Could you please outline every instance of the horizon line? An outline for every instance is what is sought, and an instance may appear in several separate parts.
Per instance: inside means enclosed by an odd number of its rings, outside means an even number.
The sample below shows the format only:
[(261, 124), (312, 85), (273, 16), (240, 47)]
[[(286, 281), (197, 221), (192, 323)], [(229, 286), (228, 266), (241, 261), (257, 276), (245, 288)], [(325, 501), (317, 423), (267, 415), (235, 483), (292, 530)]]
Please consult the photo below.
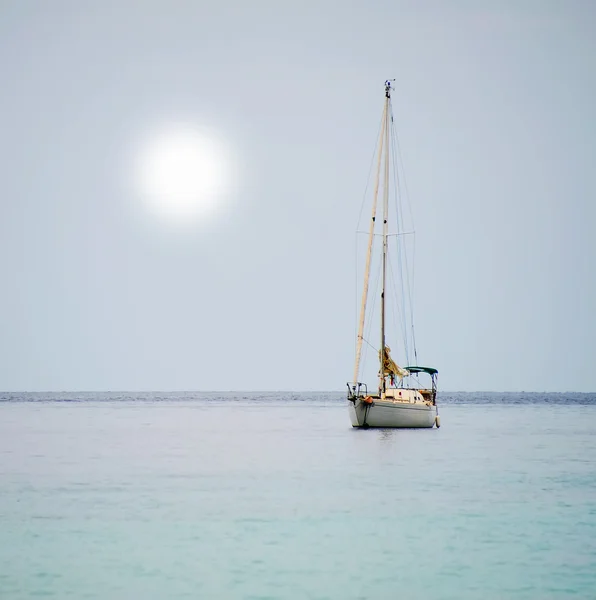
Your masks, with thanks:
[[(246, 393), (250, 394), (261, 393), (292, 393), (296, 394), (315, 393), (340, 393), (345, 394), (345, 390), (332, 390), (314, 389), (300, 390), (282, 389), (278, 390), (270, 389), (256, 389), (252, 390), (244, 389), (229, 389), (225, 390), (207, 389), (203, 390), (195, 389), (173, 389), (169, 390), (161, 389), (152, 389), (128, 390), (124, 389), (72, 390), (57, 389), (55, 390), (0, 390), (0, 395), (9, 394), (58, 394), (62, 393), (73, 394), (87, 394), (100, 393), (104, 394), (111, 393), (128, 394), (161, 393), (167, 394), (176, 393)], [(445, 390), (439, 392), (439, 395), (446, 394), (489, 394), (502, 393), (511, 394), (515, 393), (544, 394), (594, 394), (596, 391), (586, 391), (570, 390), (560, 391), (538, 390)]]

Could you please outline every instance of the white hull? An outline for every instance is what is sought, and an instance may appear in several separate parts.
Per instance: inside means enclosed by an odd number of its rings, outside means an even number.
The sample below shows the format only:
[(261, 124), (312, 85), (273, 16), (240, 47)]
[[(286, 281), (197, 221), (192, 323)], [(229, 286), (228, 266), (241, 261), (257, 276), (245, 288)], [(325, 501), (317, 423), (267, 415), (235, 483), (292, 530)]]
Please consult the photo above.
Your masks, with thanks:
[(413, 428), (432, 428), (435, 424), (437, 417), (437, 406), (423, 403), (394, 402), (390, 400), (376, 400), (371, 404), (364, 403), (358, 398), (353, 402), (348, 400), (348, 405), (351, 422), (353, 427)]

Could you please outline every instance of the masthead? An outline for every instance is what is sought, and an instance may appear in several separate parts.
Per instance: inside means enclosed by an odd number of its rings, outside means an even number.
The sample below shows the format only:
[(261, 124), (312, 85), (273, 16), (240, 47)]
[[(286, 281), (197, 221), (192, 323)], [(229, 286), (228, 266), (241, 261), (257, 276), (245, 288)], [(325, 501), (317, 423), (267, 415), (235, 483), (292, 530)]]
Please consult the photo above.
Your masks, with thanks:
[(385, 83), (385, 90), (386, 98), (390, 98), (392, 96), (390, 96), (392, 88), (390, 83), (396, 80), (394, 79), (391, 80), (386, 80)]

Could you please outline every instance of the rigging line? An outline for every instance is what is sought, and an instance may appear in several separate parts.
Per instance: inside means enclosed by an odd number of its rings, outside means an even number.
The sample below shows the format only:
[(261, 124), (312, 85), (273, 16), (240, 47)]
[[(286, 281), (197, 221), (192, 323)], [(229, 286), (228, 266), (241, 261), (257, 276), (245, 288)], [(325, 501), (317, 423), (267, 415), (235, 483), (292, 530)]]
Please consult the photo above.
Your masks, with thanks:
[[(413, 314), (413, 309), (412, 307), (411, 313), (411, 323), (413, 343), (414, 356), (415, 360), (415, 364), (418, 364), (417, 351), (416, 343), (415, 338), (414, 319)], [(413, 247), (412, 254), (413, 252), (412, 263), (412, 289), (414, 289), (415, 260), (416, 242), (415, 236), (413, 239)], [(411, 301), (412, 306), (413, 307), (413, 304)]]
[[(411, 269), (412, 273), (412, 284), (410, 281), (410, 266), (408, 260), (408, 255), (406, 245), (402, 245), (404, 268), (406, 279), (406, 283), (409, 305), (409, 315), (404, 314), (404, 318), (410, 317), (410, 324), (412, 332), (412, 339), (415, 356), (417, 356), (415, 339), (414, 324), (414, 312), (413, 291), (414, 269), (414, 261), (412, 258), (412, 265)], [(413, 246), (415, 250), (415, 236), (413, 239)]]
[[(358, 239), (358, 235), (355, 235), (356, 241), (356, 254), (354, 263), (355, 265), (355, 302), (354, 309), (355, 313), (354, 326), (354, 340), (355, 346), (354, 348), (355, 354), (356, 357), (358, 353), (358, 334), (359, 326), (358, 321), (360, 306), (360, 295), (359, 284), (360, 278), (358, 270), (358, 260), (359, 256)], [(358, 383), (359, 377), (356, 377), (356, 383)]]
[[(402, 298), (405, 306), (406, 301), (408, 302), (408, 309), (404, 310), (403, 315), (404, 326), (407, 330), (408, 312), (409, 312), (411, 316), (413, 310), (411, 298), (411, 291), (409, 285), (409, 279), (408, 264), (406, 250), (402, 244), (403, 259), (405, 264), (405, 269), (401, 269), (400, 272), (403, 281), (403, 273), (405, 270), (406, 285), (402, 287)], [(415, 332), (411, 331), (412, 343), (412, 347), (414, 344), (414, 333)], [(408, 352), (408, 359), (410, 359), (410, 356)], [(406, 293), (409, 298), (406, 299)]]
[[(404, 244), (397, 243), (397, 249), (398, 271), (401, 290), (402, 302), (403, 311), (401, 315), (405, 339), (408, 339), (407, 332), (407, 317), (408, 309), (411, 309), (411, 303), (409, 307), (406, 303), (406, 295), (404, 281), (404, 273), (403, 262), (406, 262), (406, 271), (407, 269), (407, 261), (404, 261), (403, 252), (404, 254)], [(408, 361), (409, 361), (409, 344), (406, 342), (406, 349)], [(406, 285), (408, 280), (406, 274)]]
[[(394, 161), (395, 184), (399, 194), (400, 186), (400, 179), (403, 179), (412, 227), (414, 227), (414, 221), (405, 176), (403, 162), (401, 155), (396, 127), (392, 120), (392, 131), (391, 139)], [(410, 270), (408, 262), (407, 246), (403, 243), (402, 247), (403, 253), (403, 259), (406, 275), (406, 281), (409, 304), (409, 312), (412, 335), (412, 342), (415, 358), (417, 363), (417, 353), (415, 337), (414, 318), (413, 288), (415, 264), (412, 258), (412, 282), (410, 285)], [(401, 210), (401, 205), (396, 199), (397, 209), (403, 224), (403, 213)], [(399, 177), (398, 160), (398, 155), (402, 168), (402, 178)], [(404, 319), (407, 319), (406, 312), (404, 306)], [(403, 282), (403, 272), (400, 268), (400, 273)], [(414, 248), (415, 246), (415, 235), (414, 237)], [(404, 196), (400, 193), (400, 197)]]
[(359, 214), (357, 224), (357, 230), (360, 226), (363, 212), (367, 194), (371, 178), (371, 175), (377, 152), (378, 141), (380, 136), (383, 123), (383, 117), (382, 117), (379, 124), (378, 131), (377, 135), (375, 139), (375, 145), (371, 159), (367, 180), (364, 192)]
[[(409, 263), (407, 246), (404, 241), (401, 247), (402, 249), (405, 275), (406, 279), (406, 284), (409, 306), (409, 315), (404, 314), (404, 318), (409, 317), (412, 334), (412, 340), (415, 356), (417, 356), (415, 339), (414, 318), (414, 303), (413, 299), (414, 295), (414, 280), (415, 264), (413, 256), (412, 258), (411, 269)], [(412, 241), (414, 250), (415, 248), (415, 236), (413, 236)], [(410, 270), (411, 272), (411, 282), (410, 279)]]
[[(400, 244), (398, 239), (397, 248), (397, 266), (402, 298), (401, 324), (402, 324), (406, 356), (408, 363), (410, 357), (408, 335), (407, 329), (408, 313), (411, 309), (411, 302), (407, 306), (405, 286), (408, 286), (407, 296), (411, 301), (411, 292), (409, 288), (409, 276), (407, 260), (407, 248), (405, 243)], [(394, 172), (395, 202), (395, 206), (398, 223), (398, 227), (402, 227), (404, 223), (403, 213), (400, 201), (401, 195), (399, 173), (395, 149), (395, 127), (392, 127), (391, 136), (391, 144)], [(406, 270), (405, 285), (404, 284), (404, 270)]]
[[(403, 227), (405, 222), (400, 201), (402, 195), (400, 187), (399, 171), (395, 146), (396, 130), (392, 120), (391, 135), (391, 146), (393, 170), (393, 180), (395, 191), (395, 197), (394, 195), (396, 216), (399, 228)], [(408, 307), (406, 305), (404, 295), (404, 286), (401, 250), (404, 245), (400, 245), (398, 239), (397, 250), (397, 256), (398, 260), (397, 267), (399, 271), (399, 275), (402, 292), (402, 311), (401, 315), (403, 320), (405, 331), (405, 323), (407, 316)], [(404, 330), (404, 342), (407, 340), (407, 334)], [(410, 283), (407, 278), (407, 283)], [(408, 289), (408, 296), (410, 295)]]
[(395, 149), (395, 142), (394, 138), (395, 134), (395, 128), (392, 123), (391, 134), (391, 155), (393, 171), (393, 183), (395, 191), (393, 197), (398, 230), (404, 226), (405, 221), (402, 217), (399, 201), (401, 197), (401, 192), (399, 182), (399, 175)]
[[(391, 311), (393, 330), (399, 337), (399, 328), (398, 324), (399, 318), (399, 303), (397, 297), (397, 287), (395, 283), (395, 277), (393, 271), (393, 265), (389, 256), (389, 267), (390, 281), (393, 287), (392, 291), (394, 299), (394, 305), (395, 309)], [(402, 348), (394, 348), (395, 352), (396, 360), (401, 360), (399, 351)], [(405, 341), (404, 332), (402, 327), (402, 340), (403, 338)], [(404, 350), (407, 357), (407, 349)], [(403, 347), (405, 348), (405, 342)]]
[[(408, 339), (406, 321), (403, 317), (405, 313), (406, 309), (402, 299), (401, 311), (399, 311), (400, 304), (398, 294), (397, 278), (395, 276), (391, 259), (389, 254), (389, 264), (390, 278), (393, 283), (393, 290), (395, 301), (395, 305), (397, 308), (397, 312), (401, 314), (403, 319), (400, 321), (399, 318), (394, 316), (396, 321), (400, 322), (401, 332), (402, 333), (405, 356), (407, 361), (409, 357)], [(399, 329), (396, 323), (396, 330)]]
[(366, 339), (364, 338), (363, 337), (363, 341), (375, 351), (376, 354), (378, 351), (378, 349)]
[(402, 196), (399, 172), (400, 171), (397, 156), (395, 140), (396, 136), (396, 129), (393, 120), (393, 113), (392, 116), (392, 123), (390, 135), (391, 139), (391, 151), (393, 171), (393, 177), (395, 189), (395, 193), (394, 200), (397, 219), (398, 227), (402, 227), (405, 222), (402, 212), (401, 205), (399, 201)]
[[(417, 362), (417, 351), (415, 338), (414, 315), (414, 304), (413, 299), (415, 266), (414, 257), (412, 260), (412, 273), (411, 277), (412, 281), (410, 285), (410, 267), (408, 263), (408, 253), (407, 248), (404, 243), (403, 248), (403, 257), (405, 265), (407, 289), (409, 304), (409, 314), (412, 333), (412, 341), (415, 357)], [(396, 186), (400, 187), (400, 181), (403, 179), (405, 194), (401, 194), (400, 197), (405, 195), (410, 215), (412, 225), (414, 227), (412, 209), (407, 186), (407, 182), (405, 176), (405, 171), (399, 145), (399, 140), (395, 126), (393, 126), (391, 139), (393, 152), (397, 163), (398, 157), (401, 162), (401, 166), (402, 176), (400, 180), (399, 175), (399, 170), (396, 163), (395, 171), (396, 175)], [(400, 213), (403, 219), (403, 210)], [(415, 237), (413, 244), (415, 249)]]
[[(390, 253), (389, 258), (389, 266), (390, 278), (393, 286), (392, 295), (395, 305), (395, 309), (394, 314), (396, 322), (396, 333), (401, 330), (401, 334), (403, 342), (403, 348), (407, 356), (409, 354), (408, 349), (407, 329), (404, 322), (399, 318), (407, 308), (400, 301), (398, 294), (398, 279), (395, 274), (395, 270)], [(397, 325), (399, 322), (399, 328)]]
[(402, 168), (401, 168), (406, 200), (410, 214), (410, 218), (413, 225), (414, 224), (413, 213), (409, 196), (409, 192), (406, 179), (405, 172), (405, 167), (402, 156), (401, 152), (401, 148), (399, 143), (399, 139), (393, 118), (393, 111), (391, 115), (392, 130), (392, 138), (394, 142), (397, 149), (396, 157), (398, 158)]

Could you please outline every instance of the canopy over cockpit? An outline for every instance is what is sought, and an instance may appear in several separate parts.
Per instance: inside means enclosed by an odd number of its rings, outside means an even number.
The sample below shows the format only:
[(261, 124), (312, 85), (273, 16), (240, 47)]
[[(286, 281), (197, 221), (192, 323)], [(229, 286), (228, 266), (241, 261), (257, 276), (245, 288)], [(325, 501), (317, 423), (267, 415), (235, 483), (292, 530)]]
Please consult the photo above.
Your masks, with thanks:
[(438, 370), (434, 368), (430, 367), (418, 366), (408, 366), (404, 368), (412, 374), (419, 373), (426, 373), (432, 376), (432, 375), (436, 375), (438, 374)]

